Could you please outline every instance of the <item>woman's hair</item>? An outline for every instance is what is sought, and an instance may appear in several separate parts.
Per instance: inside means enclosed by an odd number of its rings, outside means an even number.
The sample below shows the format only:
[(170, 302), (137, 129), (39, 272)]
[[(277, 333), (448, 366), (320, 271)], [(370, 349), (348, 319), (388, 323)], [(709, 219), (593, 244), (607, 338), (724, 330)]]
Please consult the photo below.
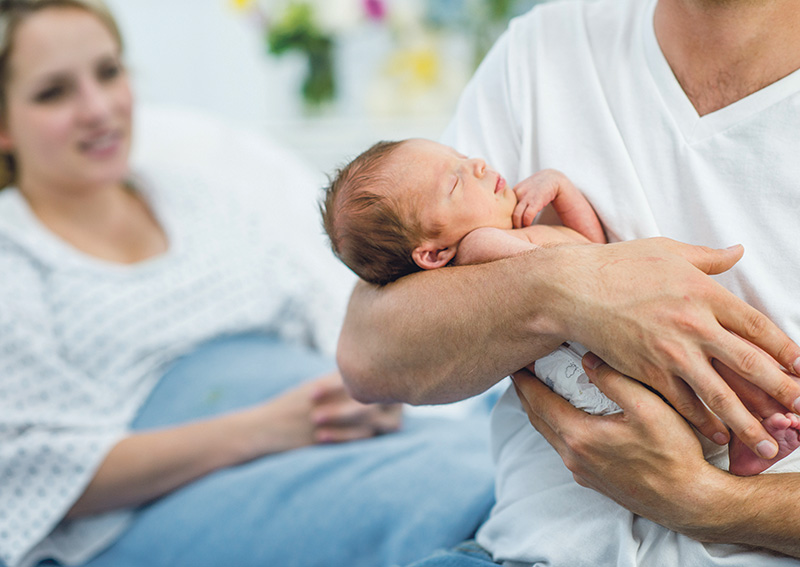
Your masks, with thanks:
[(407, 199), (398, 199), (397, 192), (392, 190), (399, 181), (392, 176), (387, 163), (394, 152), (403, 142), (384, 142), (374, 145), (337, 172), (330, 184), (325, 190), (324, 202), (320, 206), (324, 227), (329, 237), (333, 251), (348, 267), (364, 280), (381, 285), (391, 282), (403, 276), (421, 270), (412, 259), (412, 252), (427, 235), (423, 233), (418, 213)]
[[(7, 108), (6, 93), (9, 77), (9, 63), (11, 58), (16, 31), (20, 23), (32, 14), (40, 10), (53, 7), (68, 7), (82, 9), (97, 17), (109, 30), (121, 48), (123, 44), (121, 34), (115, 19), (102, 0), (0, 0), (0, 120), (5, 121), (7, 117)], [(0, 190), (14, 182), (16, 171), (13, 155), (5, 153), (0, 153)]]

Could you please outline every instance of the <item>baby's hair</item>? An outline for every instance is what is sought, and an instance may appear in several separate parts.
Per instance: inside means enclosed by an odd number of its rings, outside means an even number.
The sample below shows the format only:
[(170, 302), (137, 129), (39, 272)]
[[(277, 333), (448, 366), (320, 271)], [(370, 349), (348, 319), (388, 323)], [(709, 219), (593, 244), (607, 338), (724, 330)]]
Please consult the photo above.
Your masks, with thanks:
[(420, 269), (412, 258), (413, 249), (422, 241), (424, 235), (416, 212), (410, 203), (401, 201), (393, 189), (400, 180), (396, 179), (387, 166), (393, 154), (403, 142), (399, 141), (383, 141), (375, 144), (337, 172), (325, 191), (324, 200), (320, 207), (325, 230), (329, 237), (333, 251), (346, 265), (365, 281), (383, 285)]

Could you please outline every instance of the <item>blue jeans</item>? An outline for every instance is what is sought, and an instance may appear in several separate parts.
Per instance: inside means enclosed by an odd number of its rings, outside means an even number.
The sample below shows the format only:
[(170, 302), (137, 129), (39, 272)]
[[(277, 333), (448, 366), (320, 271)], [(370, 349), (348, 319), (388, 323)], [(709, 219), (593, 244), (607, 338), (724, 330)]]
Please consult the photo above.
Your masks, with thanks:
[[(493, 474), (488, 445), (488, 415), (457, 421), (441, 419), (408, 420), (402, 432), (350, 443), (309, 447), (271, 456), (211, 474), (140, 509), (132, 526), (111, 546), (84, 567), (219, 567), (228, 565), (270, 567), (358, 566), (405, 565), (438, 549), (450, 547), (471, 536), (493, 504)], [(263, 336), (249, 335), (214, 341), (176, 363), (165, 375), (133, 424), (136, 429), (159, 427), (217, 414), (264, 400), (311, 377), (334, 368), (333, 362), (311, 351)]]
[(427, 558), (414, 563), (408, 567), (496, 567), (498, 564), (493, 561), (489, 553), (473, 540), (469, 540), (462, 543), (450, 550), (443, 551), (439, 551)]

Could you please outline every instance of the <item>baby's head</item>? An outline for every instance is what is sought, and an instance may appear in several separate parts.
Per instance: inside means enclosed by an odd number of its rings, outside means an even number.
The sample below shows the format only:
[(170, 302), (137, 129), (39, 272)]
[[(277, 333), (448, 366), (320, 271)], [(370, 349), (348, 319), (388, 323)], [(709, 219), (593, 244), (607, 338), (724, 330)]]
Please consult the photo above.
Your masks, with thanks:
[(446, 266), (455, 256), (459, 242), (469, 232), (480, 227), (512, 228), (511, 216), (517, 197), (500, 175), (488, 169), (483, 160), (467, 158), (447, 146), (423, 139), (412, 139), (399, 142), (380, 142), (364, 152), (338, 172), (327, 189), (322, 211), (324, 225), (335, 254), (362, 279), (379, 284), (388, 283), (413, 272)]

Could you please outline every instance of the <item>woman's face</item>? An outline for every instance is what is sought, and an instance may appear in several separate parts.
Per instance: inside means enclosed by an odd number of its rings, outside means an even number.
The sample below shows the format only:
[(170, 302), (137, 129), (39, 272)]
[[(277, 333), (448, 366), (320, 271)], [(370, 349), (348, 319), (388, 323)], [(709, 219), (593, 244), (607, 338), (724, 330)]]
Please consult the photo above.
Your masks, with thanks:
[(22, 21), (16, 29), (9, 67), (8, 82), (5, 86), (6, 107), (0, 130), (0, 148), (15, 155), (18, 186), (38, 191), (57, 189), (82, 190), (121, 182), (127, 172), (131, 131), (132, 95), (128, 78), (121, 61), (120, 47), (111, 32), (95, 15), (78, 8), (53, 7), (42, 9)]

